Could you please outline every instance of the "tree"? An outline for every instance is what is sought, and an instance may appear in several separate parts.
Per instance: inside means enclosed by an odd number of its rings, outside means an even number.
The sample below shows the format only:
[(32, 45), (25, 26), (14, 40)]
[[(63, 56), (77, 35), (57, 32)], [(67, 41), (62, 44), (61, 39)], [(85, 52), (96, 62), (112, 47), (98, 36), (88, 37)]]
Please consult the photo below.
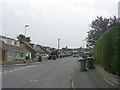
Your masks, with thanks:
[(26, 37), (26, 42), (31, 42), (30, 37)]
[(22, 34), (21, 33), (18, 37), (17, 35), (17, 39), (20, 41), (22, 41), (31, 42), (31, 41), (30, 37), (26, 37)]
[(114, 25), (118, 25), (119, 24), (120, 26), (120, 18), (116, 18), (116, 16), (115, 16), (112, 18), (103, 18), (101, 15), (100, 17), (96, 16), (98, 17), (94, 20), (92, 22), (90, 26), (91, 28), (89, 32), (88, 31), (88, 35), (86, 39), (87, 39), (87, 46), (93, 46), (98, 38), (100, 38), (103, 33), (107, 30), (109, 30), (107, 29)]

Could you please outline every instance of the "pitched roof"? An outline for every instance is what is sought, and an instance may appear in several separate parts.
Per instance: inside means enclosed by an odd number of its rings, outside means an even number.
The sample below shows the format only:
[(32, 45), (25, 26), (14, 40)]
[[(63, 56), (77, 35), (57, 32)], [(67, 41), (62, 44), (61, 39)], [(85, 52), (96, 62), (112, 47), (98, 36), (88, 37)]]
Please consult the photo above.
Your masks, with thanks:
[(0, 38), (7, 38), (12, 40), (16, 40), (15, 39), (8, 37), (1, 35), (0, 34)]
[[(38, 53), (42, 53), (47, 52), (41, 45), (37, 45), (33, 43), (28, 43), (24, 41), (21, 41), (33, 50)], [(33, 45), (37, 46), (39, 47), (33, 47)]]
[(23, 41), (21, 41), (22, 43), (26, 45), (30, 48), (36, 53), (37, 52), (30, 44), (30, 43)]
[(0, 48), (1, 46), (4, 50), (9, 51), (14, 51), (23, 52), (27, 52), (29, 51), (24, 48), (25, 47), (18, 46), (7, 44), (6, 44), (2, 41), (0, 39)]
[(50, 47), (44, 47), (48, 53), (51, 53), (52, 51)]
[(41, 45), (35, 45), (38, 46), (33, 48), (38, 52), (43, 53), (45, 53), (45, 50), (44, 49), (39, 46)]

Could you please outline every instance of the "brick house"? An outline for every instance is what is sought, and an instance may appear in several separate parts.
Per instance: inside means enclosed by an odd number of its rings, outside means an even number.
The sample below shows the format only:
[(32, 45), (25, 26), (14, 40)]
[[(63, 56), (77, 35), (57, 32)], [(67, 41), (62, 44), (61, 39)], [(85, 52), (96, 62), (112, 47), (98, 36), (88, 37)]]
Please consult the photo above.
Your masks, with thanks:
[(24, 48), (19, 46), (9, 45), (11, 44), (6, 44), (2, 41), (0, 41), (1, 45), (0, 43), (0, 47), (1, 53), (0, 51), (0, 56), (2, 60), (3, 61), (7, 60), (8, 61), (18, 60), (22, 60), (25, 59), (25, 56), (28, 56), (26, 55), (31, 53)]
[(45, 47), (44, 45), (44, 47), (47, 53), (48, 54), (52, 53), (52, 48), (48, 47), (49, 46)]
[(19, 42), (21, 43), (21, 47), (22, 46), (28, 50), (30, 53), (31, 51), (31, 57), (33, 60), (38, 59), (39, 55), (41, 54), (45, 54), (47, 52), (46, 49), (44, 49), (41, 45), (37, 45), (33, 43), (29, 43), (24, 41)]
[(20, 60), (25, 58), (25, 56), (30, 55), (30, 52), (23, 47), (20, 46), (19, 41), (8, 37), (2, 36), (0, 34), (0, 60), (4, 61), (5, 60)]

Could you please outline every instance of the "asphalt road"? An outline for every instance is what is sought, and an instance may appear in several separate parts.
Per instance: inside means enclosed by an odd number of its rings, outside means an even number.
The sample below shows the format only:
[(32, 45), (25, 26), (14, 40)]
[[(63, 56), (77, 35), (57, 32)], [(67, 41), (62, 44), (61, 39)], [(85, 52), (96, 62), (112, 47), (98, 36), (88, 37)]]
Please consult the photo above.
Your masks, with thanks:
[(22, 66), (12, 67), (3, 67), (2, 80), (2, 88), (71, 88), (72, 75), (73, 75), (75, 67), (77, 62), (76, 63), (76, 58), (66, 57), (68, 58), (62, 58), (55, 60), (48, 61), (37, 65)]
[(2, 78), (2, 88), (111, 88), (112, 86), (104, 80), (104, 78), (99, 75), (95, 70), (89, 70), (86, 72), (80, 72), (79, 67), (79, 65), (78, 58), (74, 57), (65, 57), (67, 58), (62, 58), (55, 60), (50, 60), (45, 62), (41, 62), (41, 63), (36, 65), (36, 64), (24, 66), (7, 67), (3, 67)]

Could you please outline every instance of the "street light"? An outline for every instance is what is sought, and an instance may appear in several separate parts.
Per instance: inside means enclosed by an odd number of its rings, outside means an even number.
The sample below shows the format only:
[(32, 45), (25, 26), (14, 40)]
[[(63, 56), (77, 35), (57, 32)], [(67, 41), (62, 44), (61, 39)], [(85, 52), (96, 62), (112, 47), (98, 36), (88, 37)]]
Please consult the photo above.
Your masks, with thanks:
[(82, 40), (83, 42), (83, 49), (84, 47), (84, 40)]
[(58, 37), (58, 56), (59, 58), (60, 48), (60, 39)]
[(30, 26), (27, 24), (25, 26), (25, 38), (26, 36), (26, 28)]

